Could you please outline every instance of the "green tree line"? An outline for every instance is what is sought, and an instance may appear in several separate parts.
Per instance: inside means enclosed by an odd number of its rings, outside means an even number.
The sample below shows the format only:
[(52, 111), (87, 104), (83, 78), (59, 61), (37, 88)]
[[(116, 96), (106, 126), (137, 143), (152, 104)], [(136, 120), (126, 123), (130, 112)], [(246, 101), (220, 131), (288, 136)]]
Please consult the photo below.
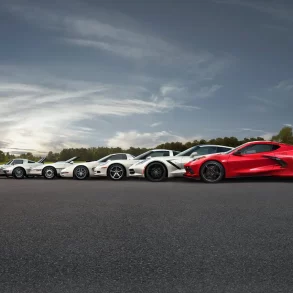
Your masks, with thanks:
[[(128, 149), (123, 149), (118, 147), (114, 148), (104, 147), (93, 147), (89, 148), (72, 148), (64, 149), (59, 153), (55, 153), (51, 151), (47, 154), (47, 158), (46, 161), (54, 162), (59, 161), (63, 161), (75, 156), (78, 156), (80, 161), (90, 161), (97, 160), (103, 157), (113, 153), (125, 152), (136, 156), (140, 154), (151, 149), (146, 148), (139, 148), (131, 147)], [(180, 142), (167, 142), (159, 145), (154, 148), (170, 149), (178, 151), (183, 151), (195, 145), (204, 144), (210, 144), (223, 145), (227, 146), (236, 147), (244, 143), (252, 141), (260, 141), (265, 140), (261, 137), (257, 137), (245, 138), (241, 140), (235, 137), (223, 137), (225, 138), (218, 137), (218, 138), (207, 140), (196, 140), (184, 143)], [(272, 141), (287, 143), (293, 145), (293, 136), (291, 127), (283, 127), (278, 134), (271, 138)], [(15, 158), (16, 156), (12, 154), (6, 153), (0, 151), (0, 162), (5, 162)], [(35, 156), (31, 153), (26, 153), (21, 155), (22, 158), (36, 161), (40, 159), (40, 156)]]

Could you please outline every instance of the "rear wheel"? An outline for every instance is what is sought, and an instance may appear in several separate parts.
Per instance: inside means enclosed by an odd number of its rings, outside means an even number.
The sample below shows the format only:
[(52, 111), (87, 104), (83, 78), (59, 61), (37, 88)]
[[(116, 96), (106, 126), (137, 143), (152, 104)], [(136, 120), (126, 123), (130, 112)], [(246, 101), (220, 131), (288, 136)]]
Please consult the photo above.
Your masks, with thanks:
[(167, 177), (167, 172), (165, 167), (162, 163), (154, 162), (155, 163), (151, 163), (146, 167), (145, 174), (146, 179), (153, 182), (157, 182), (164, 181)]
[(82, 180), (86, 179), (89, 175), (89, 172), (87, 167), (83, 166), (77, 166), (74, 170), (73, 174), (75, 179)]
[(26, 174), (25, 170), (21, 167), (17, 167), (13, 170), (13, 174), (12, 174), (15, 179), (23, 179), (26, 175)]
[(110, 179), (115, 180), (121, 180), (125, 178), (126, 176), (126, 171), (123, 165), (119, 164), (113, 164), (109, 166), (107, 171), (107, 175)]
[(224, 178), (225, 172), (225, 170), (222, 164), (216, 161), (206, 161), (202, 166), (200, 170), (200, 176), (201, 180), (207, 183), (216, 183), (220, 181)]
[(56, 173), (57, 173), (55, 168), (53, 167), (46, 167), (43, 171), (43, 176), (47, 179), (54, 179), (56, 177)]

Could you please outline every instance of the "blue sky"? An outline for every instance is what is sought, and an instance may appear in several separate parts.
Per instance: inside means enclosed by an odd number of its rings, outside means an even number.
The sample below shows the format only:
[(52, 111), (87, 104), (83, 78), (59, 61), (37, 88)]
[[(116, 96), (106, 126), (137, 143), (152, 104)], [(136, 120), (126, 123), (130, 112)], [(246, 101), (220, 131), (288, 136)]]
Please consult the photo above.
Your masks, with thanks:
[(200, 138), (213, 138), (221, 136), (235, 136), (239, 138), (257, 136), (268, 138), (286, 124), (292, 125), (293, 94), (293, 1), (222, 0), (172, 1), (161, 0), (157, 1), (128, 0), (118, 1), (78, 1), (64, 0), (57, 4), (42, 0), (7, 0), (0, 3), (0, 117), (0, 148), (6, 151), (31, 150), (35, 152), (57, 151), (65, 147), (114, 146), (128, 147), (132, 146), (151, 147), (166, 141), (185, 141)]

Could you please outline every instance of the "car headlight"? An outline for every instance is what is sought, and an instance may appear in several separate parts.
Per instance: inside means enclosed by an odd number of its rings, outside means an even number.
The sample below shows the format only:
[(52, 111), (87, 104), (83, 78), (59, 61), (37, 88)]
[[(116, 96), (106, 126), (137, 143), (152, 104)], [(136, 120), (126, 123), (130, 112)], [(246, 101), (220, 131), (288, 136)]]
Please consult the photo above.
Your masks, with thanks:
[(204, 156), (200, 157), (199, 157), (192, 160), (192, 161), (196, 161), (202, 159), (204, 159), (206, 157)]
[(142, 160), (136, 163), (135, 165), (139, 165), (142, 164), (148, 160), (149, 159), (144, 159), (146, 160)]
[(107, 162), (103, 162), (101, 163), (100, 163), (94, 168), (98, 167), (103, 166), (107, 164)]

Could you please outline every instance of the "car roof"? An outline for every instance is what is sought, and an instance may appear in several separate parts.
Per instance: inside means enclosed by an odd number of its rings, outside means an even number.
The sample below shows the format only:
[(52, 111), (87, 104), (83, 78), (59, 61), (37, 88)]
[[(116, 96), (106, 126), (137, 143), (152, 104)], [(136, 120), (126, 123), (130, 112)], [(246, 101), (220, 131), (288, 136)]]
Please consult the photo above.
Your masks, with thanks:
[(171, 151), (173, 150), (167, 149), (154, 149), (151, 151)]
[(14, 158), (13, 161), (16, 160), (27, 160), (29, 159), (19, 158)]
[(263, 141), (259, 140), (261, 141), (253, 141), (242, 144), (243, 145), (248, 145), (257, 143), (266, 144), (276, 144), (280, 145), (281, 143), (276, 142), (272, 141)]
[(211, 147), (209, 146), (216, 147), (221, 147), (230, 148), (234, 148), (234, 147), (222, 145), (207, 144), (201, 144), (203, 145), (198, 145), (196, 146), (203, 147)]

